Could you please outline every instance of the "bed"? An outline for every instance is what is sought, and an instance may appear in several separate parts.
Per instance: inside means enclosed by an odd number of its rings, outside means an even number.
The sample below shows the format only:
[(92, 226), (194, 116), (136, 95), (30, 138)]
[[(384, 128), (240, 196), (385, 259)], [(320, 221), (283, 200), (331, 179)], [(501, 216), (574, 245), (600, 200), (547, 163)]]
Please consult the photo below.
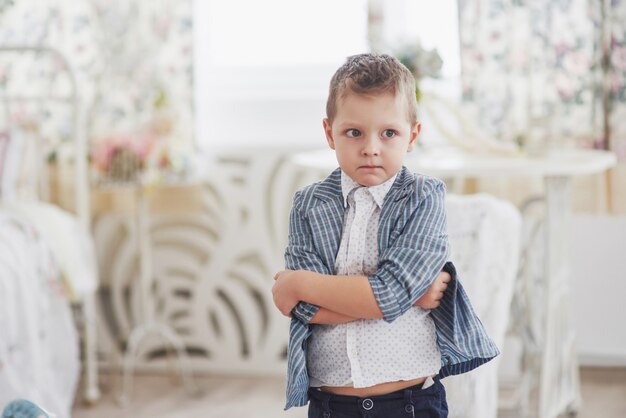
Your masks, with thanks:
[[(77, 84), (70, 63), (55, 49), (37, 46), (0, 46), (0, 72), (7, 80), (7, 72), (13, 71), (27, 81), (0, 84), (0, 101), (4, 106), (0, 124), (0, 409), (14, 398), (27, 398), (41, 405), (61, 418), (69, 418), (83, 370), (83, 400), (94, 403), (99, 397), (97, 382), (94, 295), (98, 287), (97, 266), (90, 232), (89, 187), (86, 156), (84, 130)], [(60, 108), (62, 131), (66, 139), (61, 145), (73, 156), (70, 170), (74, 199), (74, 210), (66, 210), (47, 201), (51, 195), (46, 160), (51, 156), (45, 140), (51, 136), (44, 124), (50, 117), (52, 108)], [(55, 68), (54, 76), (42, 79), (45, 68)], [(34, 106), (33, 120), (24, 117), (28, 106)], [(28, 80), (34, 73), (36, 80)]]

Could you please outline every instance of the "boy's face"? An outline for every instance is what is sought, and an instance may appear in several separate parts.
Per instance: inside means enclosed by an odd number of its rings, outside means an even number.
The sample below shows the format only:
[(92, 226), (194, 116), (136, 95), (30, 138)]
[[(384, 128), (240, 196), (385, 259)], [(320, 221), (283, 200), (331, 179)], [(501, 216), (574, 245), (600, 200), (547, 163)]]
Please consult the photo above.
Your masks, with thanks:
[(397, 173), (403, 165), (407, 152), (411, 151), (420, 131), (420, 124), (411, 125), (407, 117), (406, 102), (396, 95), (386, 93), (371, 95), (361, 95), (349, 92), (345, 97), (338, 99), (336, 114), (332, 126), (327, 118), (322, 121), (329, 147), (335, 151), (340, 168), (355, 181), (364, 186), (375, 186), (383, 183)]

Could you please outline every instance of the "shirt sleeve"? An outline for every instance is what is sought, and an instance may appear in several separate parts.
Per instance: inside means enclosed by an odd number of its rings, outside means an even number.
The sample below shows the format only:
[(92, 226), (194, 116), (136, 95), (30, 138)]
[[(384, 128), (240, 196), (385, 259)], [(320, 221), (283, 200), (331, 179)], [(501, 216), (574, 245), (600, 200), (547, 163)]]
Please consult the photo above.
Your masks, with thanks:
[[(445, 264), (449, 255), (449, 249), (445, 203), (445, 184), (439, 180), (424, 184), (425, 191), (412, 197), (421, 199), (413, 212), (400, 216), (399, 223), (391, 233), (390, 245), (380, 253), (377, 271), (368, 278), (385, 321), (391, 322), (411, 308), (433, 283)], [(403, 217), (408, 218), (402, 226)]]
[[(285, 268), (292, 270), (305, 270), (325, 274), (333, 274), (322, 260), (315, 248), (312, 237), (310, 226), (303, 213), (302, 205), (303, 195), (302, 191), (297, 191), (294, 197), (289, 223), (288, 243), (285, 253)], [(319, 310), (319, 306), (304, 302), (299, 302), (292, 311), (293, 316), (307, 325)]]

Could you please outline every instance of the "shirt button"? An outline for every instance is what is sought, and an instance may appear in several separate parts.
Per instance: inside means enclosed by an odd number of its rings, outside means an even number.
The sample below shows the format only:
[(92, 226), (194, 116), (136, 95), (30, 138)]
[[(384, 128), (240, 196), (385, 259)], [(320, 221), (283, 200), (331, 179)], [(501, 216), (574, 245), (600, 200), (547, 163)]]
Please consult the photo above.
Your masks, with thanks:
[(368, 399), (363, 400), (362, 405), (365, 410), (371, 410), (373, 407), (373, 402), (371, 399), (367, 398)]

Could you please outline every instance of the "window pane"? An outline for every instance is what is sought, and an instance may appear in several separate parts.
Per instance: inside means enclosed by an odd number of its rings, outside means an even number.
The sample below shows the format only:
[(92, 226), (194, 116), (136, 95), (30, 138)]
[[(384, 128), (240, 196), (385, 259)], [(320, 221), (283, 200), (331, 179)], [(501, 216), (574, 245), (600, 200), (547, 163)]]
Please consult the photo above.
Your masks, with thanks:
[(207, 12), (208, 36), (208, 51), (213, 66), (248, 66), (257, 67), (298, 66), (314, 64), (333, 64), (342, 62), (346, 56), (367, 50), (367, 2), (363, 0), (229, 0), (211, 0)]
[(336, 68), (344, 62), (347, 56), (368, 51), (367, 34), (367, 0), (194, 0), (194, 100), (197, 143), (206, 154), (217, 154), (222, 151), (247, 148), (280, 147), (284, 149), (322, 147), (325, 143), (321, 121), (325, 114), (325, 103), (330, 79)]

